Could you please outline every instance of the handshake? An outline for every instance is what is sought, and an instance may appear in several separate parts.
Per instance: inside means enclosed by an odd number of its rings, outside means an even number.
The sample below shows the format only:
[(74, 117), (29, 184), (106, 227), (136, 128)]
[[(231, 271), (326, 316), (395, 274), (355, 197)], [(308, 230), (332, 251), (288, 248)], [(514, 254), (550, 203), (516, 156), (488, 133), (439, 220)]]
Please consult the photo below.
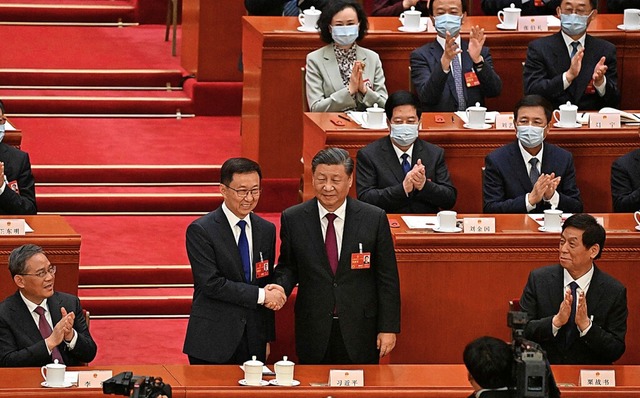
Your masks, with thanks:
[(287, 298), (283, 287), (279, 285), (275, 284), (269, 284), (264, 287), (265, 293), (265, 298), (264, 305), (265, 307), (274, 311), (280, 310), (286, 302)]

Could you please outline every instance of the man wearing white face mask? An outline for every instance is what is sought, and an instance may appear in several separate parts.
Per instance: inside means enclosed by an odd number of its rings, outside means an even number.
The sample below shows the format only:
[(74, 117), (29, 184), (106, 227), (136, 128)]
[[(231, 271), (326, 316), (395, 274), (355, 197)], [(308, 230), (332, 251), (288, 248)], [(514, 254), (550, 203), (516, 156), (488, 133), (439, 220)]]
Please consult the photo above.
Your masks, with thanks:
[(516, 105), (514, 115), (517, 140), (493, 151), (485, 159), (485, 169), (483, 187), (484, 213), (540, 213), (549, 208), (556, 208), (569, 213), (578, 213), (583, 211), (583, 207), (575, 179), (575, 170), (571, 153), (559, 147), (544, 141), (548, 131), (552, 113), (551, 106), (547, 100), (538, 95), (529, 95), (520, 100)]
[(444, 160), (444, 149), (418, 138), (419, 121), (421, 112), (417, 108), (417, 99), (408, 91), (399, 91), (392, 94), (387, 101), (385, 108), (390, 124), (390, 135), (373, 142), (362, 149), (357, 153), (356, 182), (358, 199), (382, 208), (388, 213), (435, 213), (442, 209), (450, 209), (455, 205), (457, 193), (456, 189), (451, 182), (449, 173)]
[(438, 34), (436, 40), (413, 51), (410, 60), (412, 81), (420, 101), (420, 110), (427, 112), (449, 112), (463, 110), (477, 102), (484, 106), (484, 97), (495, 97), (500, 94), (502, 87), (501, 79), (494, 70), (491, 56), (488, 47), (484, 47), (485, 38), (483, 29), (478, 26), (472, 26), (468, 41), (460, 38), (460, 30), (466, 14), (466, 0), (432, 0), (429, 5), (431, 17)]
[(620, 97), (617, 82), (617, 72), (616, 49), (612, 43), (592, 36), (586, 33), (588, 25), (594, 20), (597, 14), (597, 0), (563, 0), (557, 10), (558, 15), (561, 20), (561, 31), (553, 35), (535, 40), (529, 44), (524, 69), (524, 94), (539, 94), (548, 99), (555, 108), (569, 101), (582, 110), (598, 110), (604, 107), (618, 107)]
[(35, 182), (31, 171), (31, 167), (28, 154), (12, 146), (2, 143), (4, 137), (7, 124), (2, 102), (0, 100), (0, 214), (23, 215), (36, 214)]
[(356, 42), (364, 38), (368, 28), (367, 17), (360, 3), (355, 0), (333, 0), (323, 9), (318, 24), (320, 31), (320, 37), (327, 45), (308, 54), (306, 66), (306, 91), (309, 108), (312, 112), (340, 112), (350, 110), (362, 111), (376, 104), (382, 108), (388, 96), (381, 62), (377, 53), (359, 46)]

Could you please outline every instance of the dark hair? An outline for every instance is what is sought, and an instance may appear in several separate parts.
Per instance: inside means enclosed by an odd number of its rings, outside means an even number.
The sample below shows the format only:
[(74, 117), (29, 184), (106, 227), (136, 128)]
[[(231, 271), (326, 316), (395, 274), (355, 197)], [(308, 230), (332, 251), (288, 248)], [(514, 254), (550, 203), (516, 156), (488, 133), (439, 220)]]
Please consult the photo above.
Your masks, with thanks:
[(583, 231), (582, 240), (583, 245), (587, 248), (591, 248), (595, 244), (599, 244), (599, 251), (594, 259), (599, 259), (605, 244), (606, 236), (606, 231), (597, 221), (594, 217), (589, 214), (583, 213), (579, 213), (571, 216), (565, 221), (562, 227), (563, 231), (570, 226)]
[[(429, 3), (428, 10), (429, 8), (429, 15), (435, 16), (434, 13), (434, 5), (435, 0), (430, 0)], [(463, 13), (467, 12), (468, 5), (467, 4), (468, 0), (460, 0), (462, 8)]]
[(463, 354), (463, 360), (468, 371), (475, 381), (479, 385), (483, 388), (492, 389), (512, 386), (512, 370), (514, 361), (513, 352), (509, 344), (497, 338), (488, 336), (484, 336), (470, 342), (465, 348)]
[(241, 174), (248, 173), (257, 172), (260, 180), (261, 180), (262, 176), (261, 170), (259, 164), (252, 160), (245, 158), (238, 157), (240, 158), (231, 158), (224, 162), (221, 168), (221, 183), (226, 186), (230, 186), (229, 185), (233, 179), (233, 174)]
[[(592, 9), (597, 10), (598, 4), (597, 5), (598, 1), (596, 0), (590, 0), (589, 2), (592, 8)], [(562, 6), (562, 3), (565, 1), (563, 0), (560, 1), (560, 6)]]
[(548, 123), (551, 121), (553, 109), (551, 104), (548, 100), (541, 96), (536, 94), (524, 96), (515, 106), (514, 113), (514, 122), (518, 117), (518, 112), (521, 107), (542, 107), (544, 110), (546, 118)]
[(414, 107), (416, 111), (418, 118), (420, 118), (422, 112), (418, 106), (418, 101), (415, 95), (408, 91), (400, 90), (402, 91), (397, 91), (391, 94), (388, 98), (385, 105), (385, 110), (388, 120), (392, 120), (393, 111), (396, 107), (404, 105), (410, 105)]
[(353, 8), (356, 12), (359, 23), (359, 33), (356, 41), (360, 41), (366, 36), (368, 29), (368, 21), (367, 16), (363, 8), (359, 2), (355, 0), (331, 0), (326, 7), (322, 8), (322, 13), (318, 21), (318, 26), (320, 29), (320, 36), (323, 41), (330, 44), (334, 42), (330, 28), (331, 22), (334, 16), (341, 11), (349, 7)]
[(10, 271), (12, 277), (26, 272), (26, 263), (29, 259), (35, 255), (40, 253), (44, 253), (43, 249), (39, 246), (32, 244), (26, 244), (14, 249), (10, 254), (8, 260), (9, 271)]
[(322, 164), (327, 165), (344, 165), (346, 174), (350, 177), (352, 173), (354, 168), (354, 163), (347, 151), (341, 148), (331, 147), (319, 151), (314, 157), (312, 161), (312, 173), (315, 173), (317, 166)]
[(0, 102), (0, 110), (4, 115), (5, 111), (4, 105), (1, 99)]

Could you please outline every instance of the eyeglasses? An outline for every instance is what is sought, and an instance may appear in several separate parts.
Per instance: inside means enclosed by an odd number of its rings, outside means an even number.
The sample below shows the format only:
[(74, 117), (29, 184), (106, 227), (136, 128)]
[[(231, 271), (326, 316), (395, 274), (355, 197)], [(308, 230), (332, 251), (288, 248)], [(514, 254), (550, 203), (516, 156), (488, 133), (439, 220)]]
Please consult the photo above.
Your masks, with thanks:
[(46, 277), (47, 275), (48, 274), (55, 275), (56, 271), (56, 266), (51, 266), (47, 269), (42, 269), (35, 273), (23, 273), (19, 275), (28, 276), (35, 276), (42, 279)]
[(260, 188), (254, 188), (249, 190), (247, 189), (235, 189), (231, 187), (227, 186), (225, 186), (235, 192), (238, 197), (238, 198), (243, 199), (247, 197), (250, 194), (255, 198), (260, 196), (262, 189)]

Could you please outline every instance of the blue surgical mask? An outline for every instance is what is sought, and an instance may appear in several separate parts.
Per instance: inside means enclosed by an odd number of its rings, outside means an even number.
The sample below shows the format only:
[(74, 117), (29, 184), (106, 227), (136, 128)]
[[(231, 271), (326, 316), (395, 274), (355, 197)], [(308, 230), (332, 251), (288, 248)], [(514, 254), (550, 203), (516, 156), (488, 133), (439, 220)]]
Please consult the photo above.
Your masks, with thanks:
[(442, 37), (446, 37), (446, 32), (450, 32), (449, 33), (451, 37), (455, 37), (459, 34), (461, 26), (462, 17), (460, 16), (449, 14), (442, 14), (444, 15), (435, 16), (434, 20), (435, 22), (435, 28), (438, 34)]
[(577, 36), (581, 35), (585, 33), (587, 29), (587, 22), (591, 14), (585, 16), (573, 13), (571, 14), (561, 14), (560, 16), (562, 31), (566, 34), (570, 36)]
[(542, 144), (544, 140), (544, 132), (545, 128), (541, 127), (528, 125), (522, 126), (516, 126), (517, 134), (517, 138), (525, 148), (534, 148)]
[(390, 124), (390, 136), (392, 140), (396, 143), (401, 146), (408, 146), (412, 144), (418, 137), (418, 124)]
[(5, 124), (0, 124), (0, 141), (1, 143), (5, 135)]
[(354, 25), (336, 26), (331, 26), (331, 31), (332, 37), (335, 43), (342, 46), (348, 46), (354, 43), (358, 37), (359, 33), (359, 24)]

